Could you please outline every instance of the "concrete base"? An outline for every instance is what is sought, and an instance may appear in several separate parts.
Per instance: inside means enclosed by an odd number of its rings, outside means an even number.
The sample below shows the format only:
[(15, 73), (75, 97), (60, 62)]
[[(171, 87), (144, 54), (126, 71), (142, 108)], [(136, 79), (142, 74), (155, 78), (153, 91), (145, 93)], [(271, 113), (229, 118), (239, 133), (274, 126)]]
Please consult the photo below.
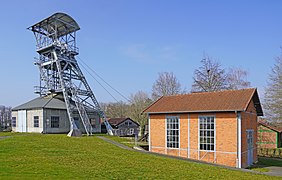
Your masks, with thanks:
[(81, 137), (82, 135), (81, 131), (78, 129), (73, 129), (66, 135), (69, 137)]

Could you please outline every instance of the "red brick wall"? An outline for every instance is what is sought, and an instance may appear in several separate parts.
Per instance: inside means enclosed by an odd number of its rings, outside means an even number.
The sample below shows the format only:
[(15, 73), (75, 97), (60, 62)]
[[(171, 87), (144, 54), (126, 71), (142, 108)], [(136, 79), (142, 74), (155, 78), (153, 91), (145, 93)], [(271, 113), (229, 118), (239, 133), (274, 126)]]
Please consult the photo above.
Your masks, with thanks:
[(247, 160), (248, 156), (247, 149), (248, 151), (247, 140), (247, 130), (253, 130), (253, 162), (256, 162), (257, 160), (257, 120), (256, 109), (255, 109), (253, 101), (251, 101), (248, 107), (246, 112), (242, 112), (241, 115), (241, 150), (242, 154), (241, 157), (242, 167), (247, 167)]
[(277, 148), (277, 142), (276, 144), (277, 136), (277, 132), (276, 132), (272, 130), (267, 127), (260, 125), (258, 127), (258, 147), (263, 148)]
[[(179, 149), (172, 149), (166, 148), (165, 139), (165, 120), (166, 116), (165, 114), (159, 115), (154, 114), (150, 114), (150, 141), (151, 151), (175, 156), (187, 157), (188, 158), (205, 161), (230, 166), (236, 167), (237, 151), (237, 116), (234, 112), (232, 113), (205, 113), (197, 114), (199, 113), (185, 114), (177, 114), (180, 118), (180, 145)], [(216, 151), (214, 152), (199, 151), (198, 146), (198, 123), (199, 116), (215, 116), (216, 132), (216, 139), (215, 143)], [(190, 137), (188, 141), (188, 126), (190, 127), (189, 132)]]

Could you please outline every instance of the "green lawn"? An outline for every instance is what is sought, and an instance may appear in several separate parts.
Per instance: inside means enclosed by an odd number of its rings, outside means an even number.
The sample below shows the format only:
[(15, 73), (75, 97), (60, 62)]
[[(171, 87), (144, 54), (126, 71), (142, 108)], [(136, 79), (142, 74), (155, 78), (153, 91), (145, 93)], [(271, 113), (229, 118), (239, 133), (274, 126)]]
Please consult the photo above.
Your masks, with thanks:
[(273, 177), (243, 172), (212, 166), (195, 163), (173, 159), (147, 154), (122, 149), (106, 142), (94, 136), (90, 137), (70, 138), (65, 135), (44, 135), (38, 134), (0, 133), (0, 136), (10, 136), (10, 138), (0, 139), (0, 179), (71, 179), (75, 178), (82, 179), (167, 179), (171, 178), (182, 179), (209, 179), (207, 178), (219, 179), (276, 179)]

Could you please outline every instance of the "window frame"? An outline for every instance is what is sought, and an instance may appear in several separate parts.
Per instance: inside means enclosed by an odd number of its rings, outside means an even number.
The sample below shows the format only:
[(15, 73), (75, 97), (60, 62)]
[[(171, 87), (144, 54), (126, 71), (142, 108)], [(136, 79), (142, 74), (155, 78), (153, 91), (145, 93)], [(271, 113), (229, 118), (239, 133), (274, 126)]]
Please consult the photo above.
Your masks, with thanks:
[(17, 124), (17, 117), (12, 117), (12, 123), (11, 121), (12, 127), (18, 127), (16, 126)]
[[(58, 116), (51, 116), (50, 120), (51, 118), (50, 123), (50, 127), (53, 128), (60, 128), (60, 117)], [(56, 122), (54, 126), (54, 121), (53, 123), (54, 119), (55, 120), (54, 118), (58, 118), (59, 119), (55, 119), (59, 122)], [(56, 123), (59, 125), (57, 127), (56, 125), (55, 127)]]
[[(39, 116), (35, 116), (33, 116), (33, 127), (35, 128), (39, 128)], [(36, 119), (35, 117), (36, 117), (38, 118)], [(36, 123), (36, 121), (37, 121), (37, 122)]]
[[(180, 117), (178, 116), (166, 116), (165, 123), (165, 128), (166, 144), (166, 148), (173, 149), (179, 149), (180, 147)], [(176, 123), (178, 128), (173, 128), (173, 125), (175, 127)], [(173, 122), (173, 120), (177, 120), (177, 123), (175, 122)], [(168, 122), (172, 120), (172, 122)], [(177, 139), (177, 141), (174, 140)], [(171, 126), (172, 128), (170, 128)], [(169, 132), (170, 130), (170, 134)]]
[[(203, 116), (199, 116), (198, 121), (198, 147), (199, 151), (203, 151), (214, 152), (216, 151), (216, 119), (214, 115), (207, 115)], [(201, 123), (201, 122), (204, 117), (204, 123)], [(204, 142), (200, 142), (203, 140), (204, 140)], [(213, 118), (213, 122), (212, 124), (212, 120)], [(207, 121), (209, 120), (210, 122)], [(202, 127), (204, 128), (201, 128)]]

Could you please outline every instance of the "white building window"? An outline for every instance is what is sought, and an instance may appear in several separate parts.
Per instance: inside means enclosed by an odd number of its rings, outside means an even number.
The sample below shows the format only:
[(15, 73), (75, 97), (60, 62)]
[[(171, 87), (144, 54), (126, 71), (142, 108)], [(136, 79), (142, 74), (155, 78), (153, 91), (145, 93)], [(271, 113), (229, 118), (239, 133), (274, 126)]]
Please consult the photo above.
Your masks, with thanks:
[(167, 137), (166, 135), (167, 141), (167, 147), (170, 148), (179, 148), (179, 118), (177, 117), (167, 117), (166, 122), (166, 129)]
[(51, 128), (59, 128), (59, 117), (57, 116), (51, 116)]
[(12, 117), (12, 127), (16, 127), (16, 117)]
[(212, 116), (202, 116), (200, 117), (199, 118), (199, 146), (200, 150), (214, 151), (215, 139), (215, 124), (214, 117)]
[(34, 116), (34, 127), (39, 127), (39, 116)]

